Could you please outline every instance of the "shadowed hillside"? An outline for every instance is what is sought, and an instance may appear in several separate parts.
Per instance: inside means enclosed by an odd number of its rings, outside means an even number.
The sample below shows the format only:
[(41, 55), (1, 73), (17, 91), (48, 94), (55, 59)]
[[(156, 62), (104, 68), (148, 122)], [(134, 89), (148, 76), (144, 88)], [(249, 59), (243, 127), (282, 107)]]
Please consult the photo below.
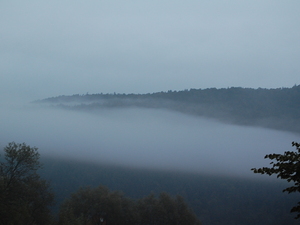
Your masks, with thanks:
[(237, 178), (222, 176), (212, 176), (200, 174), (174, 172), (159, 170), (145, 170), (101, 164), (95, 164), (84, 162), (50, 158), (43, 159), (45, 167), (41, 175), (51, 181), (51, 185), (56, 195), (57, 206), (67, 197), (72, 193), (78, 190), (79, 187), (86, 186), (96, 187), (103, 184), (113, 190), (120, 190), (127, 196), (134, 199), (141, 198), (153, 193), (167, 192), (174, 196), (177, 195), (182, 195), (204, 225), (230, 224), (257, 225), (285, 225), (298, 224), (297, 220), (292, 218), (296, 215), (289, 212), (291, 207), (297, 200), (297, 195), (291, 195), (283, 194), (281, 191), (286, 184), (275, 180), (270, 180), (266, 181)]
[(300, 85), (289, 88), (265, 89), (260, 88), (258, 89), (235, 87), (219, 89), (214, 88), (204, 89), (194, 89), (179, 91), (160, 92), (149, 94), (92, 94), (52, 97), (34, 102), (39, 103), (49, 104), (53, 106), (76, 110), (99, 110), (107, 108), (133, 107), (154, 108), (173, 110), (193, 115), (207, 117), (219, 120), (223, 122), (230, 123), (263, 127), (300, 133)]

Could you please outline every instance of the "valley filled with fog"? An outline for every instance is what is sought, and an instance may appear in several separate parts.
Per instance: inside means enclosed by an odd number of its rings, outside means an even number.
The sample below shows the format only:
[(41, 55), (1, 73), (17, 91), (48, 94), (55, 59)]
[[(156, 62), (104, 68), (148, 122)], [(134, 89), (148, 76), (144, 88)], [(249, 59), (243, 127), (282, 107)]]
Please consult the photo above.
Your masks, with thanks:
[(8, 106), (3, 104), (0, 112), (1, 128), (0, 141), (1, 147), (12, 141), (21, 142), (38, 147), (42, 157), (50, 156), (63, 158), (71, 160), (80, 160), (93, 163), (119, 165), (134, 168), (161, 169), (209, 174), (255, 177), (260, 177), (251, 173), (250, 168), (256, 167), (267, 166), (269, 161), (263, 159), (265, 155), (271, 153), (281, 153), (285, 151), (293, 150), (291, 146), (291, 141), (297, 141), (298, 136), (292, 133), (260, 128), (227, 124), (201, 117), (191, 116), (166, 110), (130, 108), (120, 109), (109, 109), (95, 110), (88, 112), (66, 110), (31, 104)]
[[(58, 216), (61, 203), (81, 187), (103, 185), (114, 191), (119, 190), (130, 198), (138, 199), (154, 193), (166, 192), (174, 196), (181, 194), (204, 225), (291, 225), (299, 223), (289, 211), (299, 200), (299, 193), (288, 194), (281, 191), (293, 184), (272, 176), (253, 174), (252, 168), (270, 167), (270, 160), (263, 157), (268, 154), (295, 151), (292, 142), (300, 143), (300, 28), (300, 1), (131, 1), (0, 1), (0, 75), (0, 166), (6, 160), (3, 148), (11, 142), (22, 143), (37, 148), (43, 166), (38, 172), (52, 187), (56, 203), (51, 210)], [(31, 213), (18, 205), (12, 210), (0, 210), (0, 225), (3, 211), (13, 219), (24, 223), (23, 218)], [(23, 212), (15, 219), (15, 213), (15, 208)]]

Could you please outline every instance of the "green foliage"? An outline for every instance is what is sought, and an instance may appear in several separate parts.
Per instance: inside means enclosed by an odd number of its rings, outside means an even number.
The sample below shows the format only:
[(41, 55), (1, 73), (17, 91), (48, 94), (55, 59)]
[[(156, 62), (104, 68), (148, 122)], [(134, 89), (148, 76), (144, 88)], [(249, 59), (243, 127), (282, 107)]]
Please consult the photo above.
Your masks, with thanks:
[(22, 144), (17, 144), (11, 141), (4, 149), (4, 159), (1, 158), (0, 171), (0, 224), (47, 224), (50, 220), (51, 216), (48, 207), (53, 202), (53, 195), (49, 190), (49, 184), (45, 180), (41, 179), (37, 171), (41, 166), (39, 159), (38, 149), (34, 147), (32, 148), (24, 143)]
[(178, 196), (174, 199), (170, 197), (167, 193), (161, 193), (157, 199), (153, 194), (137, 201), (124, 197), (122, 193), (115, 191), (111, 191), (107, 188), (103, 186), (99, 186), (95, 188), (88, 187), (81, 188), (62, 204), (60, 209), (59, 220), (59, 225), (78, 224), (93, 224), (93, 222), (98, 215), (106, 219), (108, 224), (121, 225), (132, 225), (136, 224), (155, 225), (181, 224), (190, 225), (199, 225), (201, 224), (193, 212), (188, 207), (182, 197)]
[[(274, 160), (276, 162), (271, 162), (272, 167), (264, 167), (256, 169), (257, 168), (252, 168), (253, 172), (255, 173), (266, 174), (270, 176), (274, 174), (277, 174), (277, 178), (283, 179), (293, 183), (293, 185), (284, 189), (283, 192), (287, 192), (289, 193), (296, 192), (300, 192), (300, 144), (296, 142), (292, 142), (292, 146), (296, 147), (297, 151), (287, 151), (283, 153), (285, 154), (269, 154), (265, 156), (265, 158), (269, 158), (270, 160)], [(299, 214), (296, 216), (296, 220), (300, 218), (300, 202), (298, 202), (298, 206), (293, 207), (290, 212), (295, 212)]]

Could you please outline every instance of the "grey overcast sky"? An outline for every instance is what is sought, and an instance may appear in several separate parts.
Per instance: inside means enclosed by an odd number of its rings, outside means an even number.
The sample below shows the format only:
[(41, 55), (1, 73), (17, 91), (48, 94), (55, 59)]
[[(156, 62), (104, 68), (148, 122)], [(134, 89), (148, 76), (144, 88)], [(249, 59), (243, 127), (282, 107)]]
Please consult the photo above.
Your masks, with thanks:
[(300, 0), (253, 0), (249, 1), (233, 0), (192, 0), (188, 1), (170, 0), (153, 0), (149, 1), (133, 0), (90, 0), (86, 1), (70, 0), (35, 1), (3, 0), (0, 4), (0, 98), (17, 97), (25, 97), (32, 100), (65, 94), (106, 93), (148, 93), (160, 91), (215, 87), (219, 88), (237, 86), (242, 87), (265, 88), (290, 87), (300, 83)]

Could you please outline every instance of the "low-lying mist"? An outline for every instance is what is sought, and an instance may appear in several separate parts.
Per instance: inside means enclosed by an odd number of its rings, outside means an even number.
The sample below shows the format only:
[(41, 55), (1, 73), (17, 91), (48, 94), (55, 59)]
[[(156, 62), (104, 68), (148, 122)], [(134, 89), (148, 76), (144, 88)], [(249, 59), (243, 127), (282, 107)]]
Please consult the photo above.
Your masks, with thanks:
[(162, 169), (239, 176), (252, 176), (251, 168), (268, 165), (269, 162), (263, 159), (264, 155), (270, 153), (280, 153), (287, 150), (292, 150), (291, 141), (297, 141), (296, 134), (265, 129), (224, 124), (217, 121), (161, 110), (131, 108), (125, 109), (106, 109), (89, 112), (82, 112), (30, 105), (25, 107), (8, 107), (2, 106), (0, 120), (1, 126), (0, 141), (1, 147), (12, 141), (21, 142), (38, 147), (41, 156), (62, 157), (72, 160), (82, 160), (97, 163), (115, 164), (137, 168)]

